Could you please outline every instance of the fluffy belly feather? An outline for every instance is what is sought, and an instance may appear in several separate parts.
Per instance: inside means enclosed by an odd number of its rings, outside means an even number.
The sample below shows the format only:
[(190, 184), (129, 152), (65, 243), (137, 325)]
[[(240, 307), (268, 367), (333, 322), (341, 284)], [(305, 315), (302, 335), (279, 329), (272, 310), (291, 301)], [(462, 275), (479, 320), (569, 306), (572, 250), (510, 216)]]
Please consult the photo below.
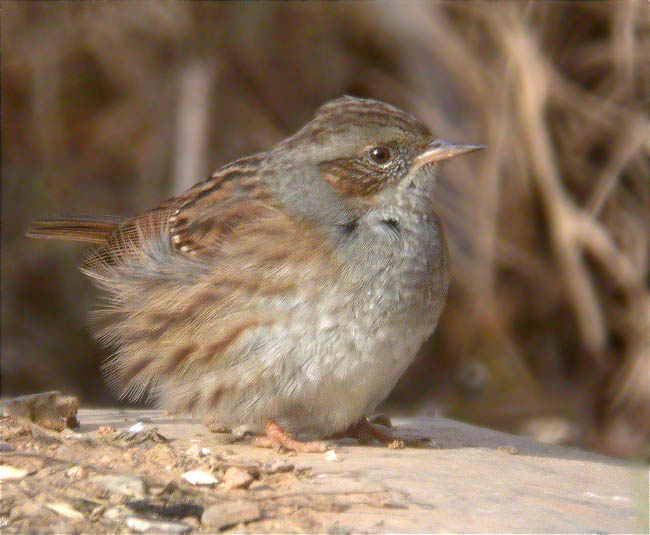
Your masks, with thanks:
[[(439, 291), (432, 293), (420, 289), (381, 291), (381, 298), (372, 300), (373, 306), (360, 308), (350, 297), (349, 288), (333, 288), (293, 308), (294, 314), (276, 326), (273, 337), (266, 331), (259, 335), (264, 344), (249, 344), (260, 349), (256, 373), (262, 374), (262, 380), (255, 380), (253, 388), (227, 388), (209, 415), (232, 427), (244, 424), (256, 432), (262, 432), (264, 424), (269, 419), (275, 420), (287, 431), (301, 439), (323, 438), (343, 430), (363, 417), (372, 414), (376, 406), (387, 397), (414, 358), (419, 348), (434, 329), (443, 306), (446, 293), (447, 278), (446, 269), (431, 274)], [(239, 375), (244, 376), (250, 371), (242, 369)]]

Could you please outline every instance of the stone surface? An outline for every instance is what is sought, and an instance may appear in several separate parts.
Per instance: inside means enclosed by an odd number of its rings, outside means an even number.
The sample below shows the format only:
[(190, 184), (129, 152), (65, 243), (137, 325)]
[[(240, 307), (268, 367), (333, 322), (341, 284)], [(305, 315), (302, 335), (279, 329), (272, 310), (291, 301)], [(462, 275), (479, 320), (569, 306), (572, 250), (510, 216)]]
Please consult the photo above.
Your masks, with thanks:
[[(345, 445), (336, 448), (340, 462), (328, 462), (319, 454), (301, 454), (291, 458), (291, 464), (311, 468), (312, 478), (294, 485), (296, 491), (308, 495), (340, 494), (351, 498), (374, 495), (396, 501), (385, 508), (362, 505), (346, 506), (345, 510), (320, 513), (334, 524), (362, 531), (383, 532), (614, 532), (647, 533), (648, 517), (648, 467), (571, 448), (535, 442), (527, 438), (481, 428), (443, 418), (393, 419), (394, 431), (398, 436), (427, 438), (434, 442), (436, 447), (420, 449), (409, 448), (394, 450), (378, 446)], [(217, 453), (225, 449), (271, 464), (285, 458), (274, 452), (239, 443), (225, 446), (211, 440), (211, 434), (198, 420), (171, 417), (156, 410), (81, 410), (80, 414), (81, 430), (92, 431), (103, 425), (112, 425), (120, 431), (141, 420), (149, 422), (178, 447), (190, 448), (193, 438)]]
[[(648, 533), (648, 467), (573, 449), (541, 443), (440, 418), (395, 419), (393, 433), (405, 439), (422, 438), (429, 447), (392, 450), (381, 446), (363, 446), (351, 438), (332, 442), (339, 462), (330, 462), (321, 454), (290, 455), (252, 447), (249, 435), (224, 440), (224, 436), (211, 433), (199, 421), (152, 410), (80, 410), (78, 415), (81, 425), (75, 434), (43, 433), (10, 417), (0, 418), (6, 441), (14, 450), (0, 452), (0, 465), (26, 471), (22, 478), (3, 480), (0, 514), (3, 533), (49, 533), (73, 531), (107, 534), (126, 529), (145, 532), (192, 532), (212, 533), (221, 528), (258, 533), (297, 532), (398, 532), (426, 533), (437, 532), (600, 532)], [(181, 476), (190, 470), (213, 474), (219, 482), (208, 486), (192, 485)], [(254, 480), (245, 488), (228, 488), (226, 475), (247, 472)], [(87, 478), (76, 480), (74, 467), (83, 465)], [(144, 430), (132, 434), (129, 429), (142, 421)], [(194, 444), (211, 451), (201, 456)], [(68, 504), (52, 511), (46, 504)], [(111, 433), (97, 433), (101, 429), (111, 429)]]

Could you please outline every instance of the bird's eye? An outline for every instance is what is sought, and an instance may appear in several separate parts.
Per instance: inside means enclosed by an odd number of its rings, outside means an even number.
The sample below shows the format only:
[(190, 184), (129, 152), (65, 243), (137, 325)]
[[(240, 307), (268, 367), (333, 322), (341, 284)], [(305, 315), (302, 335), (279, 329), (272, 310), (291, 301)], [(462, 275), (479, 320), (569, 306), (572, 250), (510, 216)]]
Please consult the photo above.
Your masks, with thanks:
[(392, 154), (391, 150), (387, 147), (383, 146), (378, 146), (370, 149), (368, 153), (369, 158), (375, 163), (380, 164), (384, 164), (388, 162), (391, 158)]

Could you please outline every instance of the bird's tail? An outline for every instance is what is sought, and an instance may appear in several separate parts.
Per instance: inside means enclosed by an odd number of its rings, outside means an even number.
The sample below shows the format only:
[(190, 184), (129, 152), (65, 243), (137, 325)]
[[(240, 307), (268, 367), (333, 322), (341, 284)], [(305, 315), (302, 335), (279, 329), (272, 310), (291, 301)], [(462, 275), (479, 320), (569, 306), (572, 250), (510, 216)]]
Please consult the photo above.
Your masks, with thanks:
[(29, 227), (26, 234), (31, 238), (59, 239), (101, 244), (105, 243), (121, 221), (121, 217), (111, 216), (65, 216), (61, 217), (49, 218), (35, 220)]

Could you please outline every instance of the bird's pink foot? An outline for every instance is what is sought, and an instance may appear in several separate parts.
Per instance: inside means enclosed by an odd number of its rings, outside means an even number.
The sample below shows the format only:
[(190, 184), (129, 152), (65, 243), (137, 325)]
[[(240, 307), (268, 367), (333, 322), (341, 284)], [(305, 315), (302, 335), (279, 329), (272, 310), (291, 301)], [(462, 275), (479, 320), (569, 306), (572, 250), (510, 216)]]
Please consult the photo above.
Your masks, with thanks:
[(386, 427), (379, 425), (374, 425), (368, 421), (367, 417), (362, 417), (359, 421), (348, 428), (342, 435), (342, 437), (350, 437), (359, 439), (363, 443), (371, 443), (374, 439), (392, 449), (400, 449), (406, 446), (415, 447), (422, 447), (423, 441), (419, 439), (405, 439), (395, 437), (391, 431)]
[(254, 444), (259, 447), (274, 447), (280, 449), (284, 449), (298, 453), (302, 453), (325, 452), (328, 448), (327, 444), (321, 441), (307, 442), (300, 441), (293, 438), (284, 431), (276, 422), (269, 420), (265, 425), (266, 437), (256, 437)]

